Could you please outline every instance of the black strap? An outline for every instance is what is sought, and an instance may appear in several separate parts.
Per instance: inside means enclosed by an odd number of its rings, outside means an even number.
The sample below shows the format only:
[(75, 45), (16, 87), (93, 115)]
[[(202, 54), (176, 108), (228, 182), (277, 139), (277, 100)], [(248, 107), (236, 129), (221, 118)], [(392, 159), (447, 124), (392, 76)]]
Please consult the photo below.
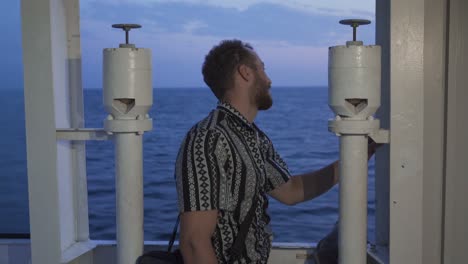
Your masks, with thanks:
[(179, 213), (177, 218), (176, 223), (174, 227), (171, 239), (169, 242), (168, 248), (168, 252), (170, 253), (172, 249), (177, 233), (180, 219), (180, 213)]
[(255, 197), (250, 209), (241, 225), (241, 226), (233, 244), (231, 248), (231, 260), (237, 260), (241, 255), (245, 247), (245, 242), (250, 226), (252, 223), (257, 205), (258, 201), (258, 196), (261, 194), (256, 194)]

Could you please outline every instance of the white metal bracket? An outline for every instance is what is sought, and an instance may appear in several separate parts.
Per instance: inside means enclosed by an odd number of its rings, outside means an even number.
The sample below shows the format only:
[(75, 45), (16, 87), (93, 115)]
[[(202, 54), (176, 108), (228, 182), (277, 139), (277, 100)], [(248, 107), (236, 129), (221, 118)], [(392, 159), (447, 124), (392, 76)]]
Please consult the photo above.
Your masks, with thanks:
[(96, 242), (92, 240), (88, 240), (88, 241), (81, 242), (77, 242), (75, 243), (64, 251), (62, 253), (61, 263), (68, 263), (85, 254), (93, 250), (97, 247), (97, 243)]
[(56, 136), (57, 140), (81, 141), (96, 140), (107, 140), (111, 139), (112, 135), (109, 135), (104, 129), (88, 128), (82, 128), (76, 129), (68, 128), (62, 129), (64, 128), (60, 129), (56, 129)]
[(380, 129), (375, 132), (376, 133), (372, 133), (368, 136), (371, 137), (374, 142), (382, 144), (386, 144), (390, 143), (390, 131), (388, 130)]

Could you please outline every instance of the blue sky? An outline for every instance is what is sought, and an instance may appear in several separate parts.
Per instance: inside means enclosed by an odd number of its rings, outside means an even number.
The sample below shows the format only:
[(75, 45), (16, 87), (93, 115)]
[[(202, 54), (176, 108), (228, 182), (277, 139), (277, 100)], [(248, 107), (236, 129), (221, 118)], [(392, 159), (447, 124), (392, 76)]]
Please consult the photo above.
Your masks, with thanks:
[[(351, 28), (340, 25), (338, 21), (345, 18), (365, 18), (374, 21), (375, 5), (373, 0), (248, 0), (227, 1), (223, 0), (81, 0), (81, 26), (83, 70), (83, 84), (85, 88), (100, 88), (102, 81), (102, 48), (117, 47), (124, 38), (123, 32), (109, 26), (115, 23), (136, 23), (144, 25), (142, 29), (131, 32), (131, 41), (139, 47), (150, 48), (153, 54), (153, 73), (154, 87), (197, 87), (204, 86), (200, 69), (205, 55), (211, 47), (223, 39), (237, 38), (251, 43), (265, 62), (267, 72), (272, 80), (274, 86), (319, 86), (327, 84), (327, 67), (328, 47), (342, 44), (351, 37)], [(4, 57), (0, 63), (0, 89), (22, 89), (22, 74), (20, 0), (3, 0), (0, 23), (3, 31), (0, 46)], [(375, 44), (375, 23), (371, 25), (359, 28), (358, 38), (369, 44)]]

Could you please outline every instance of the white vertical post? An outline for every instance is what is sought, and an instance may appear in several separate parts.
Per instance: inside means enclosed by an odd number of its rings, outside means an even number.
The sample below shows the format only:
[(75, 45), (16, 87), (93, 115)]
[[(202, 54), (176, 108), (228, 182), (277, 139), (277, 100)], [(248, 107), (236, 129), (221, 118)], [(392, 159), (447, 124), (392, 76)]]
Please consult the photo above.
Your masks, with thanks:
[[(33, 264), (49, 263), (56, 264), (60, 262), (61, 254), (60, 218), (57, 167), (57, 150), (55, 134), (55, 116), (54, 93), (55, 84), (54, 80), (52, 56), (54, 52), (52, 48), (52, 41), (53, 27), (50, 20), (52, 10), (50, 0), (22, 0), (21, 5), (24, 81), (26, 142), (28, 175), (29, 209), (31, 240), (31, 256)], [(47, 237), (47, 243), (43, 242)]]
[[(67, 22), (68, 62), (70, 110), (70, 127), (76, 129), (85, 128), (84, 115), (84, 106), (81, 67), (82, 67), (81, 58), (80, 26), (79, 5), (79, 0), (69, 0), (64, 2), (66, 12)], [(81, 141), (71, 141), (71, 151), (73, 163), (72, 171), (74, 198), (74, 208), (76, 216), (76, 241), (87, 241), (89, 238), (88, 194), (87, 190), (86, 153), (85, 142)]]
[(143, 250), (143, 176), (142, 153), (142, 136), (135, 133), (117, 133), (115, 137), (116, 187), (117, 213), (117, 258), (119, 264), (134, 263), (137, 257), (142, 254)]
[(387, 141), (386, 133), (381, 133), (379, 120), (375, 120), (372, 116), (380, 106), (380, 76), (381, 66), (380, 61), (381, 51), (379, 46), (364, 46), (362, 41), (355, 40), (356, 26), (370, 24), (370, 21), (362, 20), (343, 20), (339, 23), (353, 26), (353, 41), (348, 41), (345, 46), (337, 46), (329, 48), (329, 106), (337, 115), (335, 120), (329, 121), (329, 130), (340, 136), (340, 208), (339, 231), (339, 264), (366, 264), (367, 254), (367, 188), (368, 176), (367, 165), (368, 157), (367, 148), (368, 136), (372, 137), (376, 142), (383, 143)]
[(91, 263), (90, 254), (83, 255), (93, 246), (85, 245), (88, 241), (88, 225), (86, 179), (84, 163), (85, 155), (84, 146), (62, 141), (57, 142), (56, 127), (80, 127), (83, 122), (79, 26), (79, 0), (62, 1), (54, 0), (22, 0), (21, 8), (23, 43), (24, 85), (27, 147), (29, 204), (32, 263), (66, 263), (73, 260), (77, 263)]
[[(132, 44), (126, 43), (117, 48), (109, 48), (104, 50), (103, 68), (104, 72), (104, 105), (110, 114), (104, 124), (105, 130), (109, 133), (114, 134), (115, 140), (116, 171), (117, 241), (117, 264), (123, 264), (134, 263), (143, 252), (143, 169), (142, 136), (144, 132), (152, 129), (152, 121), (147, 114), (152, 104), (152, 87), (151, 54), (150, 50), (137, 48)], [(138, 28), (140, 25), (118, 24), (113, 26), (122, 28), (128, 32), (132, 28)]]
[(449, 8), (448, 49), (448, 67), (447, 83), (446, 138), (445, 194), (444, 201), (445, 205), (444, 226), (444, 234), (443, 263), (465, 263), (467, 258), (468, 232), (468, 205), (466, 196), (468, 183), (468, 160), (466, 152), (468, 148), (468, 139), (467, 135), (468, 127), (468, 119), (466, 115), (468, 112), (468, 88), (467, 90), (468, 76), (466, 70), (468, 67), (468, 4), (466, 0), (451, 0)]
[(367, 162), (367, 137), (364, 135), (342, 135), (340, 138), (340, 198), (339, 243), (339, 264), (347, 263), (358, 264), (362, 264), (366, 263), (367, 246), (367, 183), (368, 179)]
[[(390, 152), (390, 145), (386, 145), (377, 150), (375, 157), (375, 206), (376, 210), (375, 215), (375, 242), (378, 247), (388, 247), (389, 243), (389, 215), (390, 207), (389, 192), (390, 172), (389, 168)], [(390, 126), (390, 75), (390, 22), (390, 1), (384, 0), (376, 0), (376, 44), (382, 47), (382, 69), (381, 76), (382, 80), (381, 85), (381, 106), (375, 115), (381, 122), (382, 127), (388, 129)]]

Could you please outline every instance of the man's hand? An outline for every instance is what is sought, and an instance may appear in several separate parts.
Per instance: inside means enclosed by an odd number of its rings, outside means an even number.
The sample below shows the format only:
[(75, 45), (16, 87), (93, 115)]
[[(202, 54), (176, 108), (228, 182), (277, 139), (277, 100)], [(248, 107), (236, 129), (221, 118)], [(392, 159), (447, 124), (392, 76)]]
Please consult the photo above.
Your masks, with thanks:
[(211, 210), (209, 211), (203, 211), (185, 212), (181, 214), (180, 235), (180, 248), (183, 256), (184, 262), (189, 264), (196, 263), (214, 264), (218, 262), (212, 245), (211, 238), (216, 228), (218, 212), (217, 210)]

